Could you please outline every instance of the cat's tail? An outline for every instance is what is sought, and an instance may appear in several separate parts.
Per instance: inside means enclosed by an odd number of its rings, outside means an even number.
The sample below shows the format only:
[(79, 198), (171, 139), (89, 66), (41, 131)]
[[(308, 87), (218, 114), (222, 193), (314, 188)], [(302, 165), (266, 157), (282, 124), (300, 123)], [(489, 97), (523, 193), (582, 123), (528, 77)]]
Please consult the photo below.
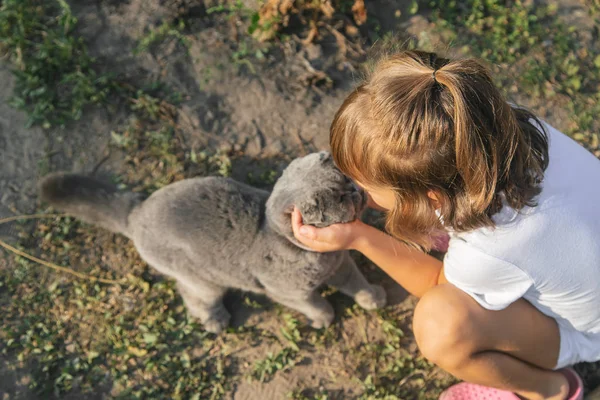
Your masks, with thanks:
[(109, 230), (129, 236), (128, 218), (131, 211), (144, 200), (144, 196), (131, 192), (119, 191), (117, 187), (92, 177), (82, 175), (66, 173), (55, 173), (43, 178), (39, 186), (42, 200), (48, 203), (53, 207), (76, 217), (86, 222), (100, 226)]

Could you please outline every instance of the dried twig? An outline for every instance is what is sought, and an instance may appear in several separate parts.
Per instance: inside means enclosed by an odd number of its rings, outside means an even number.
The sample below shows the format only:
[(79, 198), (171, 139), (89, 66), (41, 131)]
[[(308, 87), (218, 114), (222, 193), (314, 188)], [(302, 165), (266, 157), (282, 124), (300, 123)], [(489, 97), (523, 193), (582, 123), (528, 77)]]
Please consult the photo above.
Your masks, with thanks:
[[(1, 240), (0, 241), (0, 246), (13, 253), (39, 264), (60, 272), (66, 273), (77, 277), (81, 279), (109, 284), (115, 284), (122, 285), (123, 283), (115, 280), (100, 278), (80, 273), (68, 268), (59, 266), (53, 263), (45, 261), (30, 255), (12, 246)], [(65, 217), (65, 214), (35, 214), (33, 215), (21, 215), (0, 219), (0, 225), (16, 220), (37, 219), (46, 218)]]

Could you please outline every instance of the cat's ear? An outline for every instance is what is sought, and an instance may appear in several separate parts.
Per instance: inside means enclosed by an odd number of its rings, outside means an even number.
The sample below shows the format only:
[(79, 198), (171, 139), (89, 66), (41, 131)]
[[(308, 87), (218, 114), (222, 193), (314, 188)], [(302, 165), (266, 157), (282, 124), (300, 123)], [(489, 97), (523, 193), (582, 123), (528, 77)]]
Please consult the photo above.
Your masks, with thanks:
[(330, 152), (326, 151), (322, 151), (320, 152), (319, 153), (319, 161), (323, 164), (325, 164), (333, 161), (332, 157)]

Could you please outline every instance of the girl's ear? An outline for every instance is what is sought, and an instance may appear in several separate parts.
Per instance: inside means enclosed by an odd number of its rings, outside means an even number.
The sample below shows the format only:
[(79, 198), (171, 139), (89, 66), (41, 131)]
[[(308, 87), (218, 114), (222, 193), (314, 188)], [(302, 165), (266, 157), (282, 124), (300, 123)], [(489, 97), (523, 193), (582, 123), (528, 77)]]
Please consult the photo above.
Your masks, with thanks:
[(442, 205), (441, 204), (440, 197), (435, 191), (431, 190), (427, 192), (427, 195), (431, 201), (432, 204), (435, 210), (440, 209)]

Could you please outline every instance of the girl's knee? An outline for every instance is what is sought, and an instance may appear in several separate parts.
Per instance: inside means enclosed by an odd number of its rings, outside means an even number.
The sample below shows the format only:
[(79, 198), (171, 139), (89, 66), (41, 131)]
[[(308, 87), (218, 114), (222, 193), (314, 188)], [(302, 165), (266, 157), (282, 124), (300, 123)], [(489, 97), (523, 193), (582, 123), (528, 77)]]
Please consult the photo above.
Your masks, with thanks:
[(413, 328), (417, 344), (422, 354), (432, 362), (442, 366), (457, 363), (469, 356), (469, 353), (473, 347), (470, 341), (474, 327), (473, 320), (470, 315), (469, 307), (461, 305), (462, 297), (455, 287), (448, 285), (440, 285), (427, 292), (420, 300), (415, 310), (413, 322)]

